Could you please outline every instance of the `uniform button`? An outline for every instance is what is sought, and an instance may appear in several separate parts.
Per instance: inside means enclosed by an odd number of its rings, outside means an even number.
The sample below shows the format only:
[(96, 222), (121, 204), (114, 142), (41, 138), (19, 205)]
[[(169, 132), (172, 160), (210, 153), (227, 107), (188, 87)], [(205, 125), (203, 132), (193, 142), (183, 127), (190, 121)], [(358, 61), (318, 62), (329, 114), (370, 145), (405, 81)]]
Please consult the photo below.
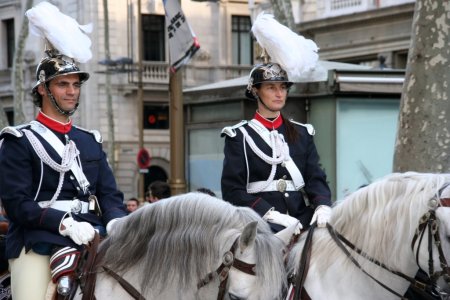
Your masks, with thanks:
[(290, 196), (288, 195), (290, 194), (286, 193), (283, 195), (287, 198)]
[(285, 179), (287, 178), (287, 175), (283, 175), (282, 178)]
[(76, 187), (77, 191), (80, 191), (80, 187)]
[(70, 175), (70, 179), (73, 180), (75, 179), (73, 175)]
[(286, 163), (284, 162), (282, 162), (281, 165), (282, 167), (286, 167)]

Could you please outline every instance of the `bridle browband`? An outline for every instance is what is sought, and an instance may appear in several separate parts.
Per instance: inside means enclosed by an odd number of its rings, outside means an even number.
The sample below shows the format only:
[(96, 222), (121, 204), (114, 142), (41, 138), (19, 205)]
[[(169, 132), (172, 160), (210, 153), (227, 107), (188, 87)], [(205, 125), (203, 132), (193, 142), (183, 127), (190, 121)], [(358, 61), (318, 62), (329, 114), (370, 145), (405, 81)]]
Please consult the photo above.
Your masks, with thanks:
[[(391, 273), (400, 277), (410, 282), (412, 288), (421, 294), (422, 299), (436, 299), (424, 292), (429, 292), (435, 296), (440, 296), (442, 292), (438, 289), (437, 282), (438, 278), (442, 276), (447, 283), (450, 283), (450, 270), (442, 248), (439, 232), (439, 225), (436, 218), (435, 209), (440, 206), (450, 207), (450, 198), (441, 199), (437, 197), (436, 205), (430, 209), (420, 218), (418, 227), (411, 243), (411, 248), (414, 253), (415, 242), (419, 239), (416, 255), (416, 262), (420, 269), (419, 260), (419, 251), (421, 243), (426, 231), (428, 232), (428, 243), (429, 261), (428, 259), (429, 277), (427, 282), (422, 282), (414, 278), (408, 276), (402, 273), (391, 269), (384, 264), (373, 258), (363, 251), (354, 245), (338, 232), (328, 223), (327, 228), (331, 236), (337, 245), (352, 262), (365, 274), (381, 286), (401, 299), (405, 298), (375, 278), (363, 269), (356, 259), (351, 254), (344, 245), (370, 261)], [(433, 247), (433, 239), (439, 255), (440, 265), (443, 270), (434, 272)], [(435, 200), (430, 198), (430, 202)], [(446, 187), (446, 186), (440, 190), (442, 191)]]
[(240, 260), (235, 257), (235, 253), (237, 248), (239, 237), (238, 237), (233, 244), (229, 250), (223, 254), (222, 261), (221, 265), (213, 272), (208, 273), (197, 285), (198, 290), (199, 289), (209, 284), (212, 280), (218, 276), (220, 282), (217, 300), (222, 300), (224, 297), (228, 280), (228, 276), (231, 269), (233, 267), (240, 271), (250, 275), (256, 276), (255, 269), (255, 264), (249, 264)]

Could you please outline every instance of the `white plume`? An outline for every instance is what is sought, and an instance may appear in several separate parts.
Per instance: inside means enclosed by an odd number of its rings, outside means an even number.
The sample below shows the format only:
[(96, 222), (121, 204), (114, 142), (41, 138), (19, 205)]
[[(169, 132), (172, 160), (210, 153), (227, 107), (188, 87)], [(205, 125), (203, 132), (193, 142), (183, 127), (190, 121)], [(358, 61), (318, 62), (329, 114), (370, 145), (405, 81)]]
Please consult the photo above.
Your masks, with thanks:
[(38, 4), (32, 8), (26, 11), (25, 15), (29, 18), (29, 26), (31, 33), (46, 39), (62, 54), (75, 60), (81, 63), (85, 63), (92, 57), (92, 53), (90, 49), (91, 45), (91, 39), (84, 33), (88, 33), (92, 32), (92, 24), (85, 25), (81, 25), (74, 19), (60, 12), (56, 6), (44, 1)]
[(305, 73), (312, 71), (315, 67), (318, 60), (318, 48), (314, 41), (305, 38), (275, 20), (273, 15), (262, 12), (257, 17), (252, 27), (252, 31), (258, 43), (266, 50), (270, 57), (272, 62), (278, 63), (288, 74), (289, 80), (293, 81), (297, 81), (305, 77)]

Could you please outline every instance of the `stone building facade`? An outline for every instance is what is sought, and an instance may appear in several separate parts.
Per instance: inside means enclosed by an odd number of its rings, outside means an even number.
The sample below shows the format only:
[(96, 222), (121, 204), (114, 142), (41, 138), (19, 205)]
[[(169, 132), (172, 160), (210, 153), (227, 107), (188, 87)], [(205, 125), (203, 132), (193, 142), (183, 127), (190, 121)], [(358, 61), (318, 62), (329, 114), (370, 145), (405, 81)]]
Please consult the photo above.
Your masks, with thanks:
[[(138, 195), (139, 168), (136, 159), (139, 136), (138, 114), (144, 114), (143, 144), (153, 157), (146, 177), (146, 184), (156, 179), (166, 179), (170, 177), (170, 138), (168, 126), (169, 82), (169, 62), (163, 3), (158, 0), (141, 0), (142, 27), (138, 28), (138, 0), (109, 1), (109, 41), (111, 62), (105, 66), (105, 31), (102, 0), (50, 0), (64, 13), (76, 19), (80, 24), (93, 23), (95, 29), (91, 35), (93, 59), (80, 67), (91, 74), (89, 81), (83, 86), (80, 107), (75, 117), (75, 123), (82, 127), (99, 129), (103, 136), (106, 150), (111, 139), (108, 134), (109, 118), (107, 114), (107, 88), (112, 94), (114, 129), (114, 152), (112, 164), (120, 188), (127, 198)], [(389, 67), (404, 67), (409, 43), (414, 1), (397, 0), (293, 0), (293, 13), (300, 33), (314, 39), (321, 49), (321, 59), (379, 66), (380, 56), (384, 56), (384, 64)], [(183, 89), (239, 77), (248, 74), (257, 54), (250, 35), (251, 17), (271, 6), (258, 0), (251, 8), (246, 0), (201, 1), (182, 0), (181, 5), (186, 18), (199, 40), (201, 47), (193, 59), (182, 71)], [(24, 18), (26, 0), (0, 0), (0, 108), (7, 113), (10, 124), (13, 125), (13, 102), (14, 86), (11, 81), (12, 76), (14, 51)], [(23, 65), (25, 71), (23, 87), (28, 92), (35, 83), (35, 68), (43, 54), (44, 45), (40, 39), (30, 35), (26, 41)], [(143, 108), (138, 106), (137, 62), (139, 29), (143, 31)], [(36, 112), (28, 95), (23, 107), (27, 122), (32, 120)], [(107, 75), (111, 86), (107, 87)]]

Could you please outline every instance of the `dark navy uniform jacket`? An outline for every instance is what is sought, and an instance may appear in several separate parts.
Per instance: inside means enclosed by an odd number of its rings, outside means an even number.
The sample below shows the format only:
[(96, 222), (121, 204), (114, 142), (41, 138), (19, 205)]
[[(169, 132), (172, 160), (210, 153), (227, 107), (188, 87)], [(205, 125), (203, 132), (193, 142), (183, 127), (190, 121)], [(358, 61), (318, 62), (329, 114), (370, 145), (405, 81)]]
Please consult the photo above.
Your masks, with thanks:
[[(4, 132), (0, 137), (3, 141), (0, 151), (0, 197), (10, 221), (10, 225), (6, 240), (6, 258), (17, 258), (23, 247), (28, 251), (37, 248), (41, 243), (54, 245), (78, 247), (69, 237), (64, 237), (59, 234), (59, 228), (61, 220), (66, 212), (50, 208), (42, 208), (35, 202), (51, 200), (56, 190), (60, 174), (41, 162), (25, 135), (19, 137)], [(75, 142), (80, 154), (82, 169), (90, 184), (89, 191), (97, 197), (103, 215), (100, 217), (93, 213), (79, 214), (71, 214), (76, 221), (86, 221), (94, 225), (105, 226), (110, 220), (122, 217), (126, 215), (122, 192), (118, 191), (112, 171), (107, 162), (106, 156), (102, 149), (101, 144), (92, 133), (72, 126), (67, 136)], [(68, 170), (65, 174), (62, 188), (57, 200), (70, 200), (76, 198), (87, 202), (88, 195), (84, 194), (72, 172)], [(51, 145), (37, 133), (34, 133), (48, 153), (57, 163), (61, 163), (61, 158)], [(56, 136), (65, 143), (65, 135), (53, 130)], [(34, 199), (39, 186), (40, 188), (36, 201)]]
[[(265, 162), (254, 153), (246, 142), (245, 146), (242, 132), (238, 128), (233, 129), (237, 136), (231, 137), (226, 135), (224, 151), (224, 159), (221, 186), (223, 199), (237, 206), (249, 206), (262, 216), (273, 207), (281, 213), (288, 214), (299, 219), (304, 228), (308, 228), (315, 208), (321, 205), (331, 206), (331, 195), (329, 187), (326, 181), (326, 176), (319, 164), (319, 157), (312, 136), (308, 131), (306, 127), (292, 122), (297, 130), (299, 138), (295, 144), (289, 144), (290, 155), (302, 174), (305, 184), (304, 190), (309, 198), (310, 206), (306, 206), (302, 193), (298, 191), (281, 192), (277, 191), (263, 192), (252, 194), (247, 193), (246, 187), (247, 181), (247, 171), (250, 175), (248, 182), (265, 181), (269, 178), (272, 166)], [(258, 148), (262, 150), (268, 156), (272, 157), (272, 148), (247, 124), (242, 125), (253, 139)], [(274, 180), (278, 180), (285, 176), (287, 181), (292, 179), (287, 169), (279, 163)], [(276, 129), (286, 137), (286, 126), (280, 122), (281, 126)], [(245, 160), (244, 146), (246, 150), (248, 161)], [(274, 228), (283, 229), (277, 226), (271, 226)]]

